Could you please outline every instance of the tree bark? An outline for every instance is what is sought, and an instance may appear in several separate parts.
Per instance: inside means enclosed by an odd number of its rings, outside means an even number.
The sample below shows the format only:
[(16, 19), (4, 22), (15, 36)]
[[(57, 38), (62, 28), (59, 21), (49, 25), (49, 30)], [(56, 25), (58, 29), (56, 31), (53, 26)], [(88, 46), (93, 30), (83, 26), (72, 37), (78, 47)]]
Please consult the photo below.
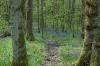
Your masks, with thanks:
[(40, 33), (40, 0), (37, 0), (37, 8), (38, 20), (37, 18), (38, 24), (38, 33)]
[(87, 6), (91, 9), (92, 13), (91, 11), (91, 16), (93, 28), (93, 34), (94, 38), (92, 48), (92, 53), (90, 66), (100, 66), (100, 0), (90, 0), (92, 1), (87, 0)]
[(26, 46), (24, 36), (24, 32), (23, 28), (24, 24), (23, 26), (25, 20), (24, 16), (25, 12), (24, 14), (25, 9), (24, 11), (25, 0), (10, 0), (10, 21), (9, 22), (11, 23), (12, 27), (11, 28), (12, 32), (11, 36), (12, 34), (13, 48), (13, 57), (12, 66), (28, 66), (27, 54), (26, 50)]
[(40, 25), (42, 32), (42, 38), (44, 38), (44, 12), (43, 14), (44, 10), (43, 11), (44, 4), (44, 0), (41, 0), (41, 20)]
[(28, 0), (27, 7), (28, 5), (27, 10), (27, 17), (26, 15), (27, 19), (26, 23), (28, 24), (26, 24), (27, 26), (26, 25), (27, 29), (26, 27), (27, 31), (27, 40), (32, 41), (35, 39), (33, 33), (33, 28), (32, 30), (33, 22), (33, 0)]
[(84, 40), (84, 45), (82, 53), (79, 60), (78, 61), (76, 65), (77, 66), (90, 66), (90, 62), (92, 51), (93, 39), (94, 41), (93, 36), (93, 25), (94, 19), (93, 21), (94, 15), (94, 11), (93, 13), (91, 9), (93, 8), (88, 5), (89, 1), (90, 1), (91, 3), (92, 0), (91, 1), (89, 0), (85, 0), (85, 18), (84, 25), (85, 23), (84, 28), (85, 37)]
[(84, 26), (85, 14), (85, 0), (82, 0), (81, 3), (82, 3), (81, 16), (81, 27), (82, 25), (81, 30), (81, 36), (84, 40)]
[(74, 30), (74, 26), (75, 22), (74, 24), (75, 20), (74, 21), (75, 17), (75, 2), (77, 1), (73, 0), (72, 0), (71, 9), (71, 16), (72, 28), (73, 35), (72, 35), (74, 39), (75, 35), (74, 32), (75, 34)]

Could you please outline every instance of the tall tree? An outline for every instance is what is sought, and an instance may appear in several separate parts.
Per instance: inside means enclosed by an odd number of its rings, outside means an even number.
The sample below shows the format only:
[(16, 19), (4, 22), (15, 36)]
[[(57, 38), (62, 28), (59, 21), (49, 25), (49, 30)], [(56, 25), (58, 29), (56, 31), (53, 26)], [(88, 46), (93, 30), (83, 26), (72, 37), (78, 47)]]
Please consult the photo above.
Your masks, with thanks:
[(40, 0), (37, 0), (37, 8), (38, 20), (37, 18), (38, 24), (38, 33), (40, 33)]
[(68, 25), (70, 30), (72, 31), (73, 35), (72, 35), (74, 38), (74, 25), (75, 19), (74, 21), (75, 13), (75, 0), (68, 0)]
[(71, 18), (72, 26), (71, 26), (73, 34), (73, 38), (75, 36), (74, 33), (75, 33), (74, 30), (75, 18), (74, 19), (75, 15), (75, 3), (76, 1), (75, 0), (71, 0)]
[[(86, 1), (87, 4), (86, 5), (88, 9), (90, 9), (90, 11), (88, 11), (88, 18), (91, 19), (90, 24), (92, 27), (90, 27), (90, 30), (94, 31), (92, 32), (93, 33), (93, 45), (92, 45), (92, 55), (91, 55), (91, 63), (90, 63), (90, 66), (100, 66), (100, 0), (88, 0)], [(91, 11), (91, 12), (90, 12)]]
[(25, 17), (27, 17), (26, 21), (27, 19), (26, 23), (28, 24), (26, 24), (27, 34), (27, 39), (31, 41), (35, 39), (33, 33), (33, 28), (32, 30), (33, 22), (33, 0), (28, 0), (27, 3), (27, 16)]
[[(93, 26), (94, 18), (93, 20), (94, 16), (94, 12), (95, 13), (92, 8), (92, 7), (91, 8), (89, 4), (91, 4), (92, 5), (93, 1), (96, 1), (94, 0), (85, 0), (85, 5), (84, 3), (85, 7), (85, 16), (84, 25), (85, 23), (84, 28), (84, 35), (85, 33), (84, 38), (84, 46), (80, 57), (77, 64), (75, 65), (78, 66), (90, 66), (90, 62), (92, 50), (93, 38)], [(84, 0), (82, 0), (82, 1), (83, 1)], [(92, 2), (91, 3), (91, 1), (92, 1)], [(84, 6), (83, 5), (83, 7), (84, 7)], [(93, 8), (94, 8), (94, 7), (93, 6)], [(94, 66), (95, 66), (95, 65), (94, 64)]]
[(82, 0), (81, 2), (82, 6), (81, 11), (81, 27), (82, 25), (81, 30), (81, 36), (84, 40), (84, 25), (85, 13), (85, 0)]
[(44, 4), (44, 0), (41, 0), (41, 20), (40, 24), (42, 32), (42, 39), (44, 36), (43, 37), (44, 34), (44, 8), (43, 10), (44, 5), (42, 4)]
[(71, 1), (73, 0), (68, 0), (68, 26), (71, 30), (71, 23), (72, 25), (71, 18), (72, 20), (71, 15), (71, 3), (72, 5)]
[(25, 16), (24, 18), (25, 14), (24, 10), (25, 12), (24, 8), (25, 4), (25, 0), (10, 0), (10, 22), (12, 26), (11, 28), (12, 32), (12, 37), (13, 41), (12, 39), (13, 43), (13, 59), (12, 66), (27, 66), (28, 64), (27, 56), (26, 47), (24, 36), (24, 32), (23, 27), (25, 25), (23, 25), (25, 21)]
[(65, 0), (62, 0), (62, 7), (63, 13), (62, 17), (61, 28), (62, 32), (66, 31), (65, 30), (64, 23), (65, 25)]

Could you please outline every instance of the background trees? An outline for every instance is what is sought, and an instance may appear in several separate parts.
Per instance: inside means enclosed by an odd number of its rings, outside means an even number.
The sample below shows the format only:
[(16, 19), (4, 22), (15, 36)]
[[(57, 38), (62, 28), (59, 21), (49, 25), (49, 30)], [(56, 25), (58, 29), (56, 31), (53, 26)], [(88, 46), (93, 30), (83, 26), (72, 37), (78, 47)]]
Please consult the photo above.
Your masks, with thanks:
[[(45, 0), (45, 1), (38, 0), (36, 1), (36, 0), (33, 0), (33, 3), (32, 3), (33, 5), (30, 5), (28, 6), (28, 0), (27, 0), (27, 6), (26, 6), (26, 10), (28, 13), (27, 16), (29, 15), (29, 13), (31, 13), (31, 17), (30, 16), (26, 18), (26, 20), (27, 22), (30, 22), (26, 24), (27, 25), (27, 28), (25, 28), (26, 32), (27, 32), (27, 36), (28, 34), (31, 35), (31, 37), (30, 38), (32, 38), (32, 32), (37, 33), (37, 31), (40, 32), (40, 29), (41, 29), (41, 33), (43, 33), (43, 31), (41, 27), (44, 21), (44, 25), (46, 26), (44, 28), (46, 28), (46, 29), (44, 33), (47, 33), (48, 31), (47, 30), (51, 30), (52, 27), (52, 30), (54, 30), (59, 32), (60, 31), (61, 32), (61, 31), (65, 31), (66, 32), (68, 29), (71, 30), (71, 33), (73, 33), (73, 35), (76, 34), (79, 30), (80, 29), (80, 22), (81, 20), (80, 20), (80, 15), (81, 15), (80, 9), (82, 9), (80, 8), (81, 6), (80, 0), (74, 1), (74, 0), (67, 0), (65, 1), (65, 0), (60, 0), (59, 1), (57, 0), (57, 1), (50, 1), (50, 0)], [(9, 7), (9, 0), (6, 1), (6, 0), (5, 1), (2, 1), (3, 3), (6, 3), (4, 4), (5, 6), (2, 5), (1, 8), (6, 7), (5, 9), (1, 9), (5, 11), (1, 11), (3, 17), (4, 13), (6, 13), (8, 16), (9, 10), (8, 10), (9, 8), (8, 7)], [(5, 22), (2, 23), (6, 23), (5, 25), (7, 26), (7, 29), (9, 26), (6, 25), (7, 23), (4, 18), (6, 18), (5, 16), (2, 21), (4, 20)], [(33, 31), (31, 30), (32, 29), (32, 25), (31, 24), (33, 23)], [(31, 28), (30, 30), (28, 30), (29, 27)], [(42, 2), (43, 2), (43, 6), (41, 6), (42, 5)], [(32, 12), (33, 12), (33, 15), (32, 15)], [(31, 20), (28, 19), (31, 18)], [(28, 25), (31, 25), (31, 26), (28, 26)], [(6, 4), (8, 4), (7, 6)], [(44, 15), (42, 16), (42, 14)], [(34, 16), (33, 18), (32, 16)], [(70, 18), (69, 16), (71, 16)], [(67, 4), (64, 4), (67, 3)], [(28, 24), (31, 23), (31, 24)], [(69, 20), (69, 19), (71, 19)], [(71, 21), (73, 21), (71, 22)], [(5, 28), (6, 29), (6, 27)], [(8, 31), (10, 31), (8, 30)], [(33, 38), (34, 39), (34, 37)], [(30, 7), (31, 6), (31, 7)], [(36, 7), (35, 6), (36, 6)], [(79, 7), (80, 6), (80, 7)], [(43, 13), (42, 13), (43, 12)], [(8, 20), (7, 20), (8, 21)], [(71, 24), (72, 23), (72, 24)], [(71, 26), (71, 27), (70, 27)], [(47, 29), (48, 28), (48, 29)]]

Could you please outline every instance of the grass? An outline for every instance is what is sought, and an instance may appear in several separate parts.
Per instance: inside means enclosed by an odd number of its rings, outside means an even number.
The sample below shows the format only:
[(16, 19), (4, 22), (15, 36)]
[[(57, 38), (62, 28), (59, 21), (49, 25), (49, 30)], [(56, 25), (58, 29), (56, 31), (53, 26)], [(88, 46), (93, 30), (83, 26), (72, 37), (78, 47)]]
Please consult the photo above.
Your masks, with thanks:
[(70, 38), (70, 39), (63, 42), (65, 43), (63, 47), (62, 45), (59, 50), (59, 53), (62, 66), (70, 66), (74, 63), (75, 63), (78, 58), (79, 58), (80, 52), (82, 45), (82, 39), (78, 38)]
[[(33, 42), (30, 42), (26, 41), (27, 51), (29, 63), (29, 66), (40, 66), (45, 56), (45, 50), (44, 52), (45, 48), (45, 44), (41, 41), (37, 41), (37, 40)], [(12, 51), (12, 42), (11, 38), (7, 38), (3, 39), (0, 39), (0, 66), (11, 66), (12, 58), (12, 54), (13, 56)]]
[(8, 39), (0, 39), (0, 66), (10, 66), (11, 65), (12, 57), (12, 45), (11, 47), (12, 42), (10, 38), (6, 38)]
[(45, 52), (45, 44), (43, 42), (39, 41), (36, 41), (32, 42), (27, 42), (27, 50), (29, 61), (29, 66), (40, 66), (42, 63), (46, 54), (45, 54), (44, 50)]

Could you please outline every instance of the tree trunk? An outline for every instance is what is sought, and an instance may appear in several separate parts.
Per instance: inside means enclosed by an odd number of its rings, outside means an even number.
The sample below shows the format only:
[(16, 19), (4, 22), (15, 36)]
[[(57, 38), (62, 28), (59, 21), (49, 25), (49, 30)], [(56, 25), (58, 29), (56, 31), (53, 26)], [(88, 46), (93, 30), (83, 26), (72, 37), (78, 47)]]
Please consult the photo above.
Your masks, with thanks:
[(44, 1), (45, 0), (41, 0), (41, 20), (40, 25), (42, 32), (42, 38), (44, 38), (44, 12), (43, 14), (44, 10), (43, 9), (44, 5), (43, 7)]
[(75, 2), (77, 1), (73, 0), (72, 0), (71, 9), (71, 16), (72, 28), (72, 33), (73, 33), (72, 37), (74, 38), (75, 36), (74, 32), (75, 34), (74, 30), (75, 18)]
[(27, 54), (26, 49), (25, 41), (24, 36), (24, 32), (23, 28), (24, 24), (23, 26), (25, 20), (24, 15), (25, 14), (24, 11), (25, 0), (10, 0), (10, 22), (12, 26), (11, 29), (12, 27), (12, 35), (11, 33), (12, 37), (13, 41), (12, 39), (13, 43), (13, 59), (12, 66), (28, 66)]
[(81, 36), (84, 40), (84, 25), (85, 13), (85, 0), (82, 0), (81, 3), (82, 3), (81, 16), (81, 27), (82, 25), (81, 30)]
[(76, 65), (77, 66), (89, 66), (90, 64), (91, 52), (92, 40), (93, 42), (92, 38), (93, 40), (92, 36), (92, 32), (90, 35), (90, 32), (85, 32), (85, 33), (84, 46), (82, 51), (81, 54), (81, 55)]
[[(76, 64), (76, 66), (90, 66), (91, 53), (92, 54), (92, 44), (93, 44), (93, 22), (95, 21), (93, 19), (95, 14), (94, 13), (96, 12), (92, 12), (93, 9), (92, 9), (92, 7), (89, 6), (90, 3), (89, 2), (90, 1), (90, 2), (94, 0), (91, 0), (91, 1), (90, 0), (86, 0), (86, 2), (85, 2), (85, 11), (86, 13), (85, 13), (85, 20), (84, 23), (85, 25), (84, 25), (84, 33), (85, 33), (85, 38), (84, 38), (84, 47), (83, 48), (82, 54), (81, 54), (80, 59), (78, 60), (78, 63)], [(89, 4), (88, 3), (89, 3)], [(92, 10), (91, 10), (92, 9)]]
[(32, 25), (33, 21), (33, 0), (28, 0), (27, 7), (28, 5), (27, 10), (28, 8), (27, 13), (27, 22), (26, 20), (27, 24), (26, 23), (27, 27), (26, 25), (27, 29), (26, 27), (27, 30), (27, 38), (29, 41), (33, 41), (35, 39), (33, 35), (33, 28), (32, 30), (33, 23)]
[(40, 33), (40, 0), (37, 0), (37, 8), (38, 20), (37, 18), (38, 24), (38, 33)]
[(91, 10), (91, 17), (92, 23), (91, 21), (93, 28), (93, 34), (94, 38), (92, 47), (92, 51), (91, 62), (90, 66), (100, 66), (100, 0), (90, 0), (92, 1), (87, 0), (87, 5)]

